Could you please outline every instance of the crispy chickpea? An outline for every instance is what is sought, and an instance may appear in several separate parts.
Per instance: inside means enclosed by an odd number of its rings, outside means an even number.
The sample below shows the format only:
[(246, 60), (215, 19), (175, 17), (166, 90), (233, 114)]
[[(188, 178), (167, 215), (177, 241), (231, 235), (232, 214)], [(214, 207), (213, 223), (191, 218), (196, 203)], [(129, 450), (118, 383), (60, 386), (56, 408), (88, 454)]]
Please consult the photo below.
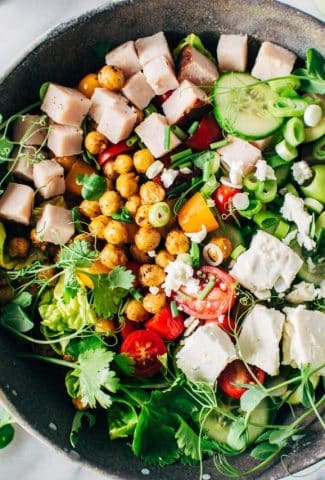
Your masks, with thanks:
[(164, 200), (165, 196), (165, 192), (164, 188), (160, 185), (152, 181), (149, 181), (145, 183), (140, 187), (140, 197), (142, 201), (143, 204), (152, 204), (160, 202)]
[(108, 224), (107, 225), (104, 230), (104, 237), (107, 242), (115, 245), (119, 245), (127, 243), (128, 239), (128, 231), (126, 226), (125, 223), (115, 220), (109, 220)]
[(126, 201), (125, 206), (125, 207), (132, 216), (134, 217), (137, 211), (141, 204), (141, 200), (139, 196), (140, 195), (133, 195)]
[(186, 253), (188, 251), (190, 243), (188, 237), (180, 230), (171, 230), (168, 234), (165, 243), (166, 248), (169, 253), (173, 255), (177, 255), (182, 253)]
[(61, 157), (57, 157), (56, 156), (55, 161), (63, 167), (66, 171), (70, 170), (72, 166), (78, 159), (78, 157), (76, 156), (63, 156)]
[(133, 195), (137, 194), (138, 190), (138, 177), (136, 177), (135, 173), (131, 172), (129, 173), (119, 175), (116, 181), (116, 189), (120, 194), (122, 197), (127, 199)]
[(95, 237), (99, 239), (104, 239), (104, 231), (109, 221), (108, 217), (104, 215), (100, 215), (98, 216), (93, 218), (90, 223), (88, 227), (91, 234)]
[(125, 78), (122, 69), (118, 67), (111, 65), (106, 65), (102, 67), (98, 73), (98, 81), (101, 87), (105, 88), (112, 91), (118, 91), (122, 89), (125, 83)]
[(170, 254), (167, 250), (160, 250), (157, 254), (155, 258), (155, 263), (162, 268), (166, 268), (166, 267), (170, 262), (175, 260), (175, 256)]
[(119, 174), (125, 174), (130, 172), (133, 168), (133, 161), (131, 156), (127, 154), (119, 154), (115, 159), (114, 163), (114, 167), (115, 171)]
[(142, 285), (148, 287), (153, 286), (157, 287), (161, 285), (164, 281), (165, 277), (165, 273), (163, 269), (157, 265), (145, 264), (140, 267), (139, 272), (139, 280)]
[(94, 92), (94, 90), (100, 86), (98, 80), (98, 75), (94, 73), (90, 73), (83, 77), (80, 81), (78, 85), (78, 90), (88, 98), (91, 98)]
[(94, 241), (94, 238), (89, 234), (85, 233), (81, 233), (77, 235), (73, 238), (73, 240), (74, 242), (79, 241), (86, 241), (90, 244), (88, 245), (93, 245)]
[(151, 227), (151, 225), (148, 218), (149, 216), (150, 205), (141, 205), (138, 209), (135, 216), (135, 222), (141, 227), (147, 227), (147, 228)]
[(134, 153), (133, 160), (135, 169), (140, 173), (146, 173), (146, 172), (150, 165), (154, 162), (154, 158), (150, 151), (146, 148), (142, 148), (144, 149), (139, 150)]
[(83, 200), (80, 205), (79, 208), (80, 213), (85, 216), (89, 218), (92, 218), (100, 215), (101, 213), (99, 202), (95, 200)]
[(9, 286), (5, 286), (0, 288), (0, 304), (3, 305), (10, 302), (15, 296), (14, 292)]
[(72, 403), (76, 410), (82, 411), (88, 409), (88, 404), (84, 403), (81, 398), (77, 397), (78, 398), (72, 398)]
[(149, 315), (150, 314), (146, 311), (141, 302), (134, 299), (131, 299), (128, 303), (125, 310), (125, 314), (128, 320), (136, 322), (142, 322), (148, 319)]
[(107, 161), (104, 165), (102, 169), (105, 176), (107, 178), (111, 180), (115, 180), (117, 178), (117, 174), (115, 171), (114, 166), (114, 162), (112, 161)]
[(97, 333), (101, 333), (108, 334), (108, 335), (114, 333), (116, 329), (113, 321), (108, 319), (100, 318), (96, 323), (94, 328)]
[(108, 145), (108, 141), (106, 137), (104, 135), (97, 131), (90, 131), (85, 138), (85, 146), (88, 151), (92, 154), (96, 155), (101, 153), (102, 152), (106, 149)]
[(25, 258), (28, 254), (30, 246), (30, 242), (27, 238), (23, 237), (15, 237), (10, 240), (9, 245), (9, 253), (10, 257), (15, 258)]
[(161, 238), (159, 231), (153, 228), (140, 227), (135, 236), (135, 244), (140, 251), (148, 252), (154, 250), (159, 245)]
[[(226, 237), (221, 237), (216, 237), (212, 238), (209, 242), (219, 247), (222, 253), (223, 259), (227, 259), (230, 255), (233, 249), (233, 247), (231, 241)], [(216, 253), (209, 249), (208, 254), (211, 258), (214, 261), (218, 260)]]
[(143, 305), (144, 307), (149, 313), (154, 314), (158, 313), (166, 304), (166, 296), (164, 292), (159, 292), (156, 294), (149, 293), (144, 297), (143, 301)]
[(119, 194), (115, 191), (107, 191), (100, 197), (99, 201), (99, 205), (102, 213), (103, 214), (107, 216), (111, 216), (114, 213), (118, 213), (122, 206), (122, 200)]
[(148, 254), (143, 251), (139, 250), (136, 245), (131, 245), (130, 250), (130, 252), (134, 260), (140, 264), (149, 263), (153, 260), (152, 259)]
[(124, 251), (121, 247), (111, 244), (107, 244), (99, 254), (99, 259), (103, 265), (110, 269), (114, 269), (116, 267), (120, 265), (126, 265), (127, 261), (127, 257)]

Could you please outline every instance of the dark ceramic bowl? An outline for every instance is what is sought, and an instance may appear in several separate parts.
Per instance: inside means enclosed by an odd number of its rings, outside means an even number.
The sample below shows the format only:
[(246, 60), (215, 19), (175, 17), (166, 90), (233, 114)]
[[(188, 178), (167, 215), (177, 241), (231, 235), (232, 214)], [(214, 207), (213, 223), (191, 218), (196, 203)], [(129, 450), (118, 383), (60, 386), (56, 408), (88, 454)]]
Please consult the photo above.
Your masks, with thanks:
[[(249, 33), (251, 54), (256, 52), (259, 41), (269, 40), (284, 46), (303, 56), (307, 47), (315, 47), (325, 55), (325, 37), (323, 25), (315, 19), (271, 0), (135, 0), (114, 4), (91, 12), (53, 30), (9, 72), (0, 85), (0, 112), (6, 116), (35, 101), (40, 84), (48, 80), (73, 85), (87, 72), (95, 70), (101, 64), (90, 47), (100, 41), (107, 41), (114, 45), (162, 30), (168, 32), (172, 41), (189, 32), (197, 32), (214, 51), (219, 33)], [(0, 330), (0, 397), (11, 410), (21, 424), (43, 441), (60, 451), (69, 452), (69, 432), (74, 411), (65, 393), (62, 374), (55, 367), (19, 359), (16, 355), (20, 348), (15, 339)], [(144, 480), (140, 470), (146, 465), (133, 456), (126, 442), (109, 443), (104, 418), (94, 429), (84, 432), (77, 449), (82, 463), (108, 475), (110, 479)], [(325, 454), (324, 438), (315, 421), (310, 427), (307, 441), (286, 458), (285, 462), (291, 472), (295, 472), (320, 460)], [(179, 479), (196, 480), (199, 475), (198, 467), (187, 467), (175, 465), (163, 469), (150, 467), (151, 477), (156, 480)], [(278, 479), (286, 473), (281, 464), (276, 462), (266, 473), (251, 478)], [(214, 478), (219, 478), (211, 462), (206, 462), (203, 470)], [(236, 460), (237, 467), (244, 470), (248, 465), (249, 459), (245, 455)], [(53, 422), (57, 427), (56, 432), (48, 426)]]

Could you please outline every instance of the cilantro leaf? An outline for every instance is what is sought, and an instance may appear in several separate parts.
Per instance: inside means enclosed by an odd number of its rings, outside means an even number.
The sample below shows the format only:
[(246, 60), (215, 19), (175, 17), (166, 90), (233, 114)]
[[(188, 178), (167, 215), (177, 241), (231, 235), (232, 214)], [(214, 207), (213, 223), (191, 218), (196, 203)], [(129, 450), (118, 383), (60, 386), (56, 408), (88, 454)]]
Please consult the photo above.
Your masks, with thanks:
[(312, 93), (325, 94), (325, 60), (322, 56), (316, 49), (311, 48), (306, 51), (306, 69), (301, 68), (297, 69), (293, 72), (294, 75), (307, 77), (300, 80), (301, 82), (301, 89), (305, 92)]
[(98, 200), (103, 194), (106, 191), (107, 185), (105, 177), (99, 175), (92, 173), (94, 174), (81, 174), (76, 176), (76, 182), (78, 185), (82, 185), (82, 189), (81, 194), (82, 198), (89, 200)]
[(254, 458), (258, 460), (264, 460), (268, 458), (276, 452), (278, 451), (278, 447), (267, 442), (263, 442), (258, 445), (252, 450), (250, 455)]
[(113, 400), (113, 405), (109, 408), (108, 413), (108, 417), (109, 435), (112, 440), (119, 438), (126, 438), (131, 435), (134, 431), (138, 421), (138, 416), (136, 411), (133, 405), (128, 401), (122, 398), (115, 397)]
[(75, 338), (71, 339), (66, 349), (66, 353), (70, 355), (75, 358), (76, 358), (82, 353), (88, 350), (95, 349), (103, 346), (103, 340), (97, 335), (90, 335), (92, 336), (87, 336), (80, 338)]
[(83, 411), (77, 411), (74, 416), (72, 423), (70, 435), (69, 440), (70, 438), (70, 444), (71, 444), (74, 449), (79, 441), (79, 437), (82, 427), (83, 420), (87, 420), (90, 428), (94, 426), (96, 419), (95, 415), (89, 412)]
[(0, 324), (16, 331), (24, 333), (30, 331), (34, 327), (34, 323), (30, 319), (28, 316), (20, 306), (14, 303), (9, 303), (0, 309)]
[(179, 417), (180, 425), (175, 435), (179, 449), (184, 453), (186, 457), (190, 457), (192, 460), (199, 461), (201, 457), (199, 446), (199, 437), (189, 425), (185, 421), (182, 417)]
[(127, 353), (121, 353), (116, 355), (115, 354), (114, 361), (117, 366), (124, 374), (129, 376), (133, 375), (135, 368), (134, 369), (135, 362), (134, 358), (130, 357)]
[(1, 137), (3, 138), (0, 138), (0, 163), (4, 162), (8, 160), (13, 149), (14, 145), (12, 142), (5, 137)]

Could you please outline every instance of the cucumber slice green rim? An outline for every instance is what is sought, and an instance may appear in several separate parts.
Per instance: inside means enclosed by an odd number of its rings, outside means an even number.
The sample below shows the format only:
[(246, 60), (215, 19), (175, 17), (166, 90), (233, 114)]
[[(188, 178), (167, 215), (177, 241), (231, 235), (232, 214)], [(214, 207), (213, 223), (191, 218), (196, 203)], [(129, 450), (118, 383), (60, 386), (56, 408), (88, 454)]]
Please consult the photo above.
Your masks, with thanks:
[(235, 136), (248, 140), (256, 140), (268, 137), (281, 127), (284, 119), (274, 117), (270, 112), (268, 108), (268, 102), (275, 100), (278, 95), (265, 83), (260, 82), (249, 74), (245, 73), (237, 73), (232, 72), (221, 75), (214, 85), (212, 96), (215, 117), (221, 127), (227, 132)]

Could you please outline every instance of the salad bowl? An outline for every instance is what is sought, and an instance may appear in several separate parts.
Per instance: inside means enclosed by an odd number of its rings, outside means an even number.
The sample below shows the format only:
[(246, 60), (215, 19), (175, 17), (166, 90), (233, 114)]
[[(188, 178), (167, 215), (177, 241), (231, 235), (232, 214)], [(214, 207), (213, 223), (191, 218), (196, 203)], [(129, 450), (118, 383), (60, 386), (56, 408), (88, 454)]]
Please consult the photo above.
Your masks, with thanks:
[[(5, 118), (36, 100), (35, 96), (38, 86), (49, 80), (66, 85), (75, 85), (82, 75), (99, 68), (102, 62), (94, 53), (93, 46), (103, 42), (115, 45), (162, 30), (166, 32), (170, 41), (176, 43), (187, 32), (196, 32), (213, 51), (220, 33), (247, 33), (249, 37), (249, 57), (254, 58), (260, 42), (266, 40), (282, 45), (303, 58), (306, 48), (313, 47), (325, 56), (324, 26), (315, 19), (271, 0), (221, 0), (196, 2), (185, 0), (174, 2), (170, 0), (134, 0), (118, 2), (98, 10), (94, 10), (51, 31), (7, 72), (0, 82), (0, 110)], [(185, 478), (189, 480), (199, 478), (199, 467), (178, 464), (162, 468), (147, 466), (133, 456), (126, 442), (118, 441), (113, 444), (108, 441), (107, 428), (105, 417), (98, 417), (96, 428), (84, 431), (75, 450), (71, 450), (69, 435), (74, 412), (70, 402), (64, 393), (64, 384), (61, 374), (54, 368), (17, 357), (17, 341), (1, 328), (0, 343), (0, 398), (22, 426), (55, 449), (77, 458), (82, 463), (115, 480), (137, 480), (149, 473), (151, 478), (162, 480)], [(321, 460), (325, 451), (324, 437), (319, 425), (315, 420), (309, 427), (306, 436), (293, 450), (285, 451), (285, 466), (292, 474)], [(263, 472), (249, 478), (277, 479), (287, 474), (282, 463), (278, 461)], [(211, 460), (203, 464), (204, 473), (214, 478), (222, 478), (217, 472)], [(233, 463), (243, 471), (250, 461), (246, 455), (240, 455)]]

